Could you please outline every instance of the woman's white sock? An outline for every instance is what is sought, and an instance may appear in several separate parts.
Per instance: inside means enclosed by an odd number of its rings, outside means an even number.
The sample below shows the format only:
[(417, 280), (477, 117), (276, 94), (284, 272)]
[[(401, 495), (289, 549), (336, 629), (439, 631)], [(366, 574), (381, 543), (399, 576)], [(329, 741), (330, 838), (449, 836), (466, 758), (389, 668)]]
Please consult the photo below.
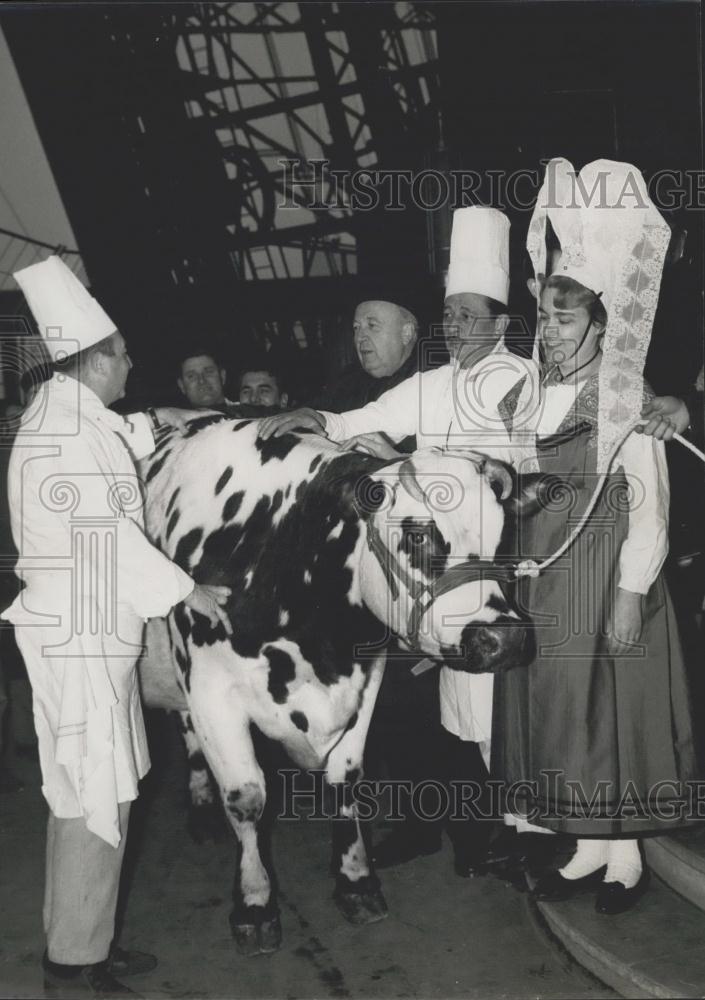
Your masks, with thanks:
[(569, 862), (558, 871), (565, 879), (574, 880), (587, 876), (607, 863), (608, 859), (608, 841), (601, 839), (578, 839), (576, 852)]
[(607, 842), (608, 851), (607, 870), (604, 878), (604, 882), (620, 882), (627, 888), (632, 888), (638, 883), (643, 869), (638, 839), (627, 839), (611, 840)]

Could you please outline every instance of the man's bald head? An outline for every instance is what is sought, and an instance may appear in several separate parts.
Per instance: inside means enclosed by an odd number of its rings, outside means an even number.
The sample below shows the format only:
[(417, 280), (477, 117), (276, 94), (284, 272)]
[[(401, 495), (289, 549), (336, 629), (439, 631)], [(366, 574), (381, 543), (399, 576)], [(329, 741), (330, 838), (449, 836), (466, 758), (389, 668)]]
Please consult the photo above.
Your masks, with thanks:
[(356, 309), (353, 326), (354, 343), (361, 365), (366, 372), (376, 378), (390, 376), (399, 370), (413, 351), (418, 333), (418, 323), (414, 315), (405, 308), (394, 303), (381, 300), (373, 300), (360, 303)]

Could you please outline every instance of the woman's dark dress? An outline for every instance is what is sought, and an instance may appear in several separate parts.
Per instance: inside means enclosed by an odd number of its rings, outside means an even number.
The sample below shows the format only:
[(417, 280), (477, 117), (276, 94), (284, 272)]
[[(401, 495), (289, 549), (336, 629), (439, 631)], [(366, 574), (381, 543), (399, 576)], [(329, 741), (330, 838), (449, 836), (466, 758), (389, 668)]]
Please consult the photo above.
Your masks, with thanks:
[[(515, 792), (509, 792), (506, 808), (536, 824), (575, 835), (632, 835), (683, 823), (689, 812), (687, 783), (696, 776), (685, 669), (672, 606), (661, 574), (643, 600), (644, 627), (640, 643), (626, 655), (614, 657), (607, 652), (605, 628), (619, 575), (619, 553), (628, 528), (628, 498), (624, 472), (611, 473), (585, 531), (561, 559), (536, 579), (522, 579), (516, 595), (535, 623), (536, 656), (527, 668), (518, 667), (496, 676), (491, 771), (508, 788), (521, 782)], [(564, 481), (546, 506), (520, 524), (519, 557), (540, 560), (556, 551), (580, 518), (596, 485), (597, 379), (593, 377), (585, 386), (555, 435), (539, 443), (538, 455), (541, 472), (554, 473)], [(503, 415), (509, 424), (519, 388), (504, 400)]]

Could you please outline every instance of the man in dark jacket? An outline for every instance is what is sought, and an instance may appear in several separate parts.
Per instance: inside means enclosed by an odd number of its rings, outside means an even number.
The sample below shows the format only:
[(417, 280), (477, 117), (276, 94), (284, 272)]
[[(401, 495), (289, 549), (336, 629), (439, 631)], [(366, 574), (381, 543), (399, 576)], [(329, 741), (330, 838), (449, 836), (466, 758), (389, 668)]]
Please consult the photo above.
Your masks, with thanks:
[[(412, 806), (413, 788), (438, 778), (442, 770), (442, 734), (440, 719), (437, 671), (432, 671), (415, 678), (411, 670), (420, 657), (402, 652), (395, 642), (388, 651), (388, 663), (371, 722), (368, 738), (366, 768), (369, 777), (378, 778), (384, 773), (393, 780), (402, 782), (399, 804), (403, 821), (396, 824), (391, 835), (374, 849), (376, 867), (385, 867), (402, 862), (418, 855), (434, 853), (440, 849), (443, 820), (432, 822), (423, 819)], [(354, 345), (358, 360), (342, 371), (310, 405), (317, 409), (340, 413), (362, 407), (409, 378), (418, 370), (418, 320), (407, 308), (388, 301), (373, 300), (360, 303), (355, 310), (353, 325)], [(385, 453), (383, 440), (372, 442), (379, 457), (391, 457), (395, 451), (413, 452), (416, 442), (414, 435), (393, 446), (389, 443), (389, 456)], [(436, 803), (422, 802), (422, 807), (431, 811)], [(367, 436), (382, 439), (386, 435), (376, 434)]]
[(317, 409), (342, 412), (363, 406), (412, 375), (417, 369), (417, 351), (418, 323), (414, 315), (404, 307), (388, 301), (375, 300), (360, 303), (355, 310), (353, 325), (353, 338), (358, 361), (351, 364), (325, 387), (322, 393), (310, 405)]

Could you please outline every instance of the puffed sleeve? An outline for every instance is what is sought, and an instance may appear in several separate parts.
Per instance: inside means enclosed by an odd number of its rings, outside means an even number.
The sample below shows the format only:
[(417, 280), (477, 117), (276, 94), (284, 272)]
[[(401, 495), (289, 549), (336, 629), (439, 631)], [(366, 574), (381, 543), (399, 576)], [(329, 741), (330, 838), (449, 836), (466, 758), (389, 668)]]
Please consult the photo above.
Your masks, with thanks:
[(619, 586), (623, 589), (637, 593), (646, 594), (660, 572), (668, 551), (668, 525), (670, 490), (664, 443), (649, 436), (632, 432), (622, 445), (617, 462), (621, 461), (630, 489), (630, 501), (628, 534), (622, 545), (619, 560), (620, 579)]

